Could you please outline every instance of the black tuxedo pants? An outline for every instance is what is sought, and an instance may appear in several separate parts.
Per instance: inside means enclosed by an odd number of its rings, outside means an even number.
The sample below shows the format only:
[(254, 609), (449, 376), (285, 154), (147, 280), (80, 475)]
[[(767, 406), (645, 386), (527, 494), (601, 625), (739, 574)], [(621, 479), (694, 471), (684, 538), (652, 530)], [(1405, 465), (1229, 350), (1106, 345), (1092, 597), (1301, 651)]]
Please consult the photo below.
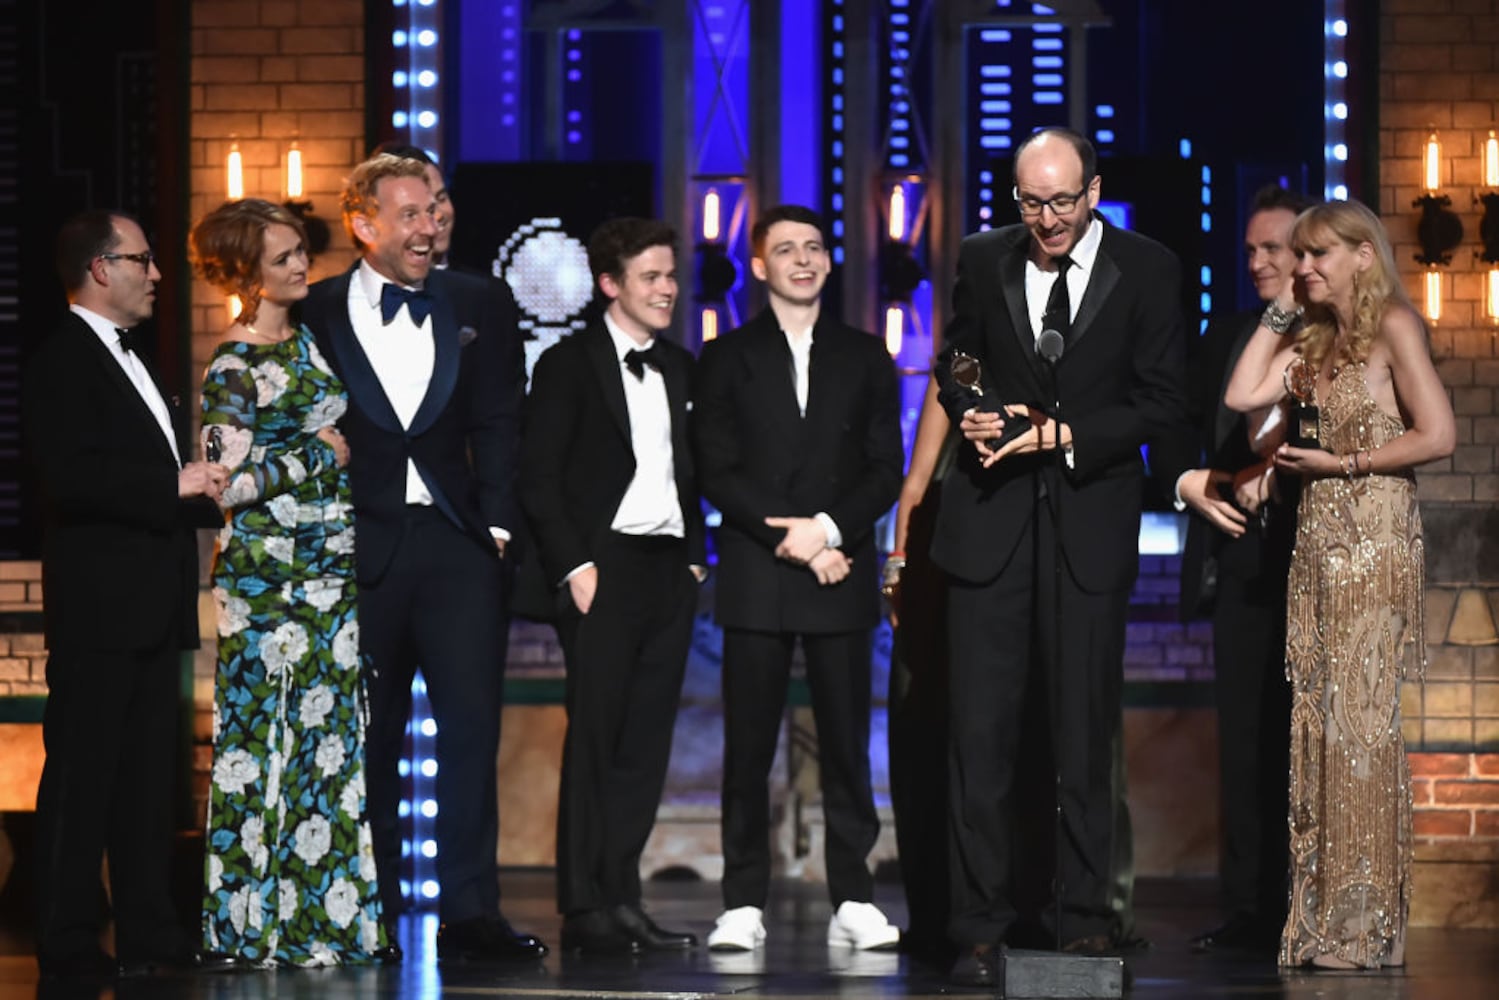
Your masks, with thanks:
[(580, 614), (563, 584), (557, 627), (565, 655), (568, 726), (564, 747), (558, 819), (557, 886), (559, 911), (566, 914), (641, 901), (640, 859), (653, 826), (664, 786), (697, 600), (697, 584), (689, 569), (686, 543), (681, 538), (610, 535), (595, 554), (599, 585), (587, 615)]
[(369, 671), (370, 721), (367, 734), (368, 804), (383, 909), (388, 921), (401, 912), (401, 784), (398, 768), (403, 753), (414, 672), (420, 667), (427, 686), (436, 732), (436, 868), (441, 890), (438, 908), (445, 923), (498, 914), (498, 810), (496, 774), (508, 625), (502, 562), (449, 522), (435, 507), (407, 507), (405, 533), (379, 583), (362, 585), (359, 595), (361, 645)]
[[(724, 629), (722, 678), (725, 734), (725, 753), (722, 802), (723, 894), (726, 909), (766, 906), (771, 872), (769, 780), (786, 705), (796, 634)], [(873, 801), (869, 756), (871, 697), (870, 632), (801, 635), (815, 724), (826, 833), (825, 860), (830, 898), (835, 907), (845, 901), (870, 901), (873, 887), (867, 860), (880, 826)]]
[(1056, 630), (1054, 527), (1049, 511), (1042, 505), (1007, 566), (995, 579), (981, 583), (950, 581), (949, 604), (951, 761), (949, 787), (952, 914), (949, 931), (955, 944), (970, 945), (1000, 942), (1017, 916), (1011, 871), (1038, 862), (1015, 856), (1016, 770), (1027, 684), (1042, 683), (1051, 703), (1048, 719), (1065, 815), (1058, 867), (1062, 883), (1062, 940), (1118, 931), (1111, 901), (1116, 809), (1113, 793), (1113, 743), (1119, 726), (1128, 588), (1104, 593), (1084, 592), (1066, 571), (1062, 575), (1062, 646), (1058, 675), (1050, 673)]
[(118, 957), (127, 962), (173, 957), (188, 943), (171, 901), (169, 888), (173, 837), (173, 790), (178, 774), (178, 755), (181, 655), (172, 641), (153, 649), (125, 651), (52, 650), (46, 666), (49, 693), (42, 726), (46, 755), (37, 801), (38, 954), (62, 966), (71, 958), (97, 952), (101, 927), (100, 868), (107, 852)]
[(1215, 678), (1220, 756), (1220, 792), (1223, 829), (1220, 875), (1227, 912), (1254, 916), (1274, 925), (1284, 920), (1287, 901), (1288, 845), (1288, 766), (1291, 694), (1285, 671), (1286, 618), (1284, 580), (1245, 579), (1222, 572), (1213, 613)]

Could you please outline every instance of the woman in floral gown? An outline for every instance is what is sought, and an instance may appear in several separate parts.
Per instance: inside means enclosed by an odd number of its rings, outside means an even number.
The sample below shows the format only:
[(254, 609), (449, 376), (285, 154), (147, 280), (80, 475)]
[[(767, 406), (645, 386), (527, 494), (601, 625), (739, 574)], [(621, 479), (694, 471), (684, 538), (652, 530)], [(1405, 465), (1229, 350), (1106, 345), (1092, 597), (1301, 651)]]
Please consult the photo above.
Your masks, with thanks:
[(1410, 897), (1412, 850), (1411, 787), (1401, 728), (1401, 682), (1420, 678), (1424, 662), (1424, 550), (1412, 468), (1452, 453), (1456, 428), (1449, 400), (1434, 368), (1424, 325), (1401, 291), (1387, 236), (1376, 215), (1351, 200), (1317, 205), (1297, 218), (1291, 237), (1305, 322), (1296, 330), (1297, 303), (1289, 297), (1270, 306), (1231, 376), (1225, 402), (1241, 412), (1278, 402), (1301, 375), (1320, 409), (1320, 448), (1282, 445), (1276, 455), (1277, 474), (1292, 473), (1305, 478), (1288, 589), (1287, 666), (1293, 692), (1290, 756), (1290, 899), (1279, 964), (1337, 969), (1402, 966)]
[(202, 437), (205, 454), (229, 468), (230, 481), (221, 500), (227, 519), (219, 536), (213, 579), (218, 615), (218, 657), (214, 712), (214, 755), (207, 823), (202, 946), (259, 965), (318, 966), (370, 961), (386, 943), (382, 931), (369, 824), (365, 814), (364, 719), (355, 600), (353, 520), (347, 473), (348, 448), (335, 424), (348, 406), (344, 388), (317, 350), (309, 330), (292, 325), (288, 309), (308, 293), (303, 226), (283, 208), (257, 198), (227, 203), (201, 220), (191, 235), (194, 265), (219, 290), (240, 296), (244, 308), (215, 352), (204, 381)]

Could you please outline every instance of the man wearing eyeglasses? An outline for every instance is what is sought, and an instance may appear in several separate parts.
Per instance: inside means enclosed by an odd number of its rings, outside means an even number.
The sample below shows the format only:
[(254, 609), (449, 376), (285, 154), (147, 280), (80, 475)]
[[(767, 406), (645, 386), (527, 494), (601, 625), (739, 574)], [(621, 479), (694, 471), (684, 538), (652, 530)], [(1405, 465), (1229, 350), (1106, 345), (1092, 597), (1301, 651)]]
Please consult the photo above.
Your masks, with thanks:
[[(1127, 602), (1138, 564), (1137, 542), (1145, 476), (1140, 447), (1174, 425), (1184, 408), (1184, 342), (1179, 261), (1169, 250), (1150, 240), (1112, 226), (1095, 213), (1102, 188), (1091, 143), (1072, 131), (1053, 127), (1033, 134), (1017, 149), (1013, 179), (1022, 223), (968, 237), (962, 244), (946, 345), (936, 367), (943, 405), (968, 442), (945, 479), (931, 555), (950, 574), (951, 728), (955, 759), (950, 779), (952, 939), (964, 949), (953, 978), (985, 986), (996, 979), (998, 951), (1017, 918), (1012, 892), (1015, 764), (1025, 686), (1031, 680), (1052, 693), (1051, 724), (1065, 828), (1060, 841), (1061, 927), (1049, 926), (1068, 950), (1095, 953), (1117, 949), (1125, 932), (1109, 900), (1116, 824), (1111, 746), (1119, 725)], [(1001, 405), (1001, 414), (979, 409), (953, 378), (952, 361), (959, 352), (979, 361), (984, 399)], [(1060, 422), (1048, 413), (1055, 395), (1041, 350), (1062, 351), (1054, 369), (1063, 408)], [(1025, 421), (1024, 434), (1000, 443), (1005, 423)], [(1040, 917), (1044, 925), (1055, 921), (1050, 907)]]
[[(178, 921), (169, 894), (181, 650), (198, 647), (196, 528), (222, 524), (215, 504), (228, 476), (222, 465), (188, 460), (170, 407), (137, 349), (133, 328), (151, 317), (159, 271), (140, 225), (119, 213), (89, 212), (70, 219), (58, 233), (57, 263), (71, 311), (29, 361), (23, 386), (23, 430), (28, 459), (36, 469), (46, 521), (43, 551), (48, 698), (43, 724), (47, 752), (37, 802), (38, 961), (44, 976), (112, 976), (116, 961), (100, 949), (99, 870), (108, 853), (117, 954), (122, 968), (199, 964), (190, 934)], [(215, 955), (208, 964), (222, 968), (233, 960)]]

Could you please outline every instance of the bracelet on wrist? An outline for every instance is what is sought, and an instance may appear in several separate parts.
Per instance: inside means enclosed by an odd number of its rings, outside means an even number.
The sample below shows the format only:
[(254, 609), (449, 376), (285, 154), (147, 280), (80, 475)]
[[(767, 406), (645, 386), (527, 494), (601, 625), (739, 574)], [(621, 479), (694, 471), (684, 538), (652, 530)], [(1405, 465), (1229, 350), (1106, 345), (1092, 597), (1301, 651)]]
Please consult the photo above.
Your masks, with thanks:
[(1302, 314), (1304, 308), (1297, 306), (1292, 312), (1282, 308), (1277, 301), (1272, 300), (1267, 305), (1261, 317), (1261, 324), (1276, 334), (1285, 334)]

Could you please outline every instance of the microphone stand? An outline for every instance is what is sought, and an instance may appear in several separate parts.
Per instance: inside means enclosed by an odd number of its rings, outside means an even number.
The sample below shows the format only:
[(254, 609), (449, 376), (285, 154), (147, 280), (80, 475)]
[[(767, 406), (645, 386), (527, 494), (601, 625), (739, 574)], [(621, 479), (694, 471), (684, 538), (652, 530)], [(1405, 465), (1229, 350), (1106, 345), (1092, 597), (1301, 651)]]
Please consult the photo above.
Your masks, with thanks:
[(1053, 540), (1053, 622), (1049, 690), (1055, 788), (1054, 835), (1054, 880), (1055, 952), (1050, 954), (1009, 951), (1002, 956), (1001, 996), (1032, 997), (1118, 998), (1123, 996), (1124, 968), (1122, 958), (1065, 953), (1062, 949), (1064, 820), (1060, 743), (1060, 703), (1063, 630), (1064, 556), (1062, 541), (1062, 495), (1067, 467), (1060, 437), (1062, 406), (1057, 366), (1065, 349), (1065, 338), (1055, 329), (1044, 329), (1037, 339), (1036, 351), (1048, 370), (1052, 400), (1050, 416), (1054, 426), (1055, 488), (1047, 491), (1052, 500)]

